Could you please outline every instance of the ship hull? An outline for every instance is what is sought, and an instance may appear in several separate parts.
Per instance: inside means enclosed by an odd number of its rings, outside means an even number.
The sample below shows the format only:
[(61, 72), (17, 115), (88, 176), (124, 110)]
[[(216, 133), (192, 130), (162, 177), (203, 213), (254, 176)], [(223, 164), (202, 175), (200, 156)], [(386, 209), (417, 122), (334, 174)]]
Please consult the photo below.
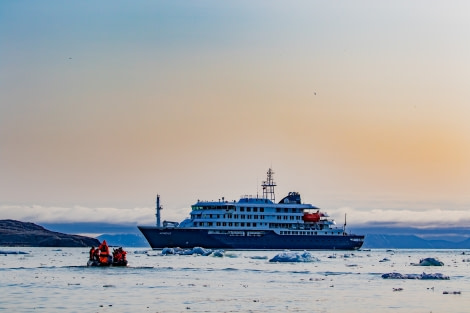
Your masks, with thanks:
[(235, 231), (227, 233), (219, 233), (206, 229), (178, 228), (167, 228), (147, 226), (138, 226), (138, 227), (153, 249), (158, 249), (175, 247), (186, 248), (201, 247), (213, 249), (237, 249), (264, 250), (279, 249), (302, 250), (358, 250), (363, 244), (364, 236), (358, 235), (278, 235), (273, 231), (267, 230), (251, 232), (249, 231)]

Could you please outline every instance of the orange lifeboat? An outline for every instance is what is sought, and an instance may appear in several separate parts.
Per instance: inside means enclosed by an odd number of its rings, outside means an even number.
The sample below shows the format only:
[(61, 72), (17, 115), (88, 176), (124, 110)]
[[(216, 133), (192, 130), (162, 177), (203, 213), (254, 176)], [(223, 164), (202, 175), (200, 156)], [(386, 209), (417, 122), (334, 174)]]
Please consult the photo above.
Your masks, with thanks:
[(306, 222), (319, 222), (321, 214), (319, 212), (313, 213), (312, 213), (305, 212), (303, 216), (303, 221)]

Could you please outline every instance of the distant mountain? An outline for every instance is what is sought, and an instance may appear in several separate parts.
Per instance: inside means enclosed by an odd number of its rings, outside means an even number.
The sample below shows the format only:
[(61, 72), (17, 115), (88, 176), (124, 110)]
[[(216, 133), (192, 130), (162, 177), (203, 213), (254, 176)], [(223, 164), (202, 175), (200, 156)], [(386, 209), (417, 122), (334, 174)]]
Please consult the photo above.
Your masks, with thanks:
[(142, 235), (136, 234), (104, 234), (97, 237), (100, 241), (106, 240), (109, 246), (132, 247), (150, 247), (146, 239)]
[(399, 227), (387, 225), (383, 225), (380, 227), (375, 226), (359, 227), (355, 227), (347, 230), (356, 234), (379, 235), (415, 236), (427, 240), (435, 240), (435, 239), (453, 242), (460, 242), (470, 238), (470, 227), (430, 227), (426, 228), (408, 227)]
[(400, 249), (470, 249), (470, 238), (459, 242), (455, 242), (444, 240), (427, 240), (414, 235), (395, 235), (373, 234), (368, 234), (365, 238), (364, 244), (362, 248), (373, 248), (378, 249), (385, 248), (389, 249), (391, 248)]
[(12, 220), (0, 220), (0, 246), (47, 247), (82, 247), (97, 246), (101, 243), (97, 239), (84, 236), (65, 234), (48, 230), (41, 226), (31, 223)]
[[(470, 249), (470, 238), (459, 242), (455, 242), (444, 240), (432, 240), (424, 239), (414, 235), (398, 235), (376, 234), (367, 234), (362, 248), (371, 249)], [(97, 237), (100, 241), (105, 240), (112, 246), (133, 247), (149, 247), (149, 245), (145, 238), (141, 235), (135, 234), (104, 234)]]
[[(430, 228), (396, 227), (383, 225), (382, 227), (356, 227), (348, 229), (348, 231), (357, 234), (366, 234), (365, 241), (363, 248), (370, 249), (461, 249), (470, 249), (470, 228), (460, 228), (452, 227)], [(90, 234), (97, 234), (97, 238), (101, 240), (105, 239), (111, 246), (134, 247), (149, 247), (148, 243), (135, 225), (131, 223), (127, 224), (97, 223), (99, 222), (88, 223), (84, 222), (81, 223), (65, 223), (43, 224), (49, 229), (59, 232)]]

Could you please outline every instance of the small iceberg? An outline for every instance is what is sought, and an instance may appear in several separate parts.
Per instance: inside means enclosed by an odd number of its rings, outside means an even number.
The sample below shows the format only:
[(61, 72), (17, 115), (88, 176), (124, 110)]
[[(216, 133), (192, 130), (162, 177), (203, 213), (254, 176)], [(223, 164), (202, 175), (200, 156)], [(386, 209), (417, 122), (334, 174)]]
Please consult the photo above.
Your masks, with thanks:
[(305, 251), (303, 252), (297, 252), (285, 251), (283, 252), (278, 254), (268, 261), (271, 262), (314, 262), (319, 261), (319, 259), (315, 257), (312, 256), (310, 252)]
[(210, 249), (205, 249), (201, 247), (195, 247), (191, 249), (183, 249), (178, 247), (176, 248), (164, 248), (162, 251), (162, 255), (195, 255), (193, 254), (205, 256), (211, 255), (213, 251)]
[(422, 274), (411, 274), (391, 273), (387, 273), (382, 275), (381, 277), (385, 279), (409, 279), (428, 280), (450, 280), (449, 276), (444, 275), (440, 273), (430, 273), (428, 274), (423, 272)]
[(224, 250), (217, 250), (213, 252), (213, 256), (216, 257), (224, 257)]
[(388, 258), (383, 258), (383, 259), (378, 262), (388, 262), (391, 260)]
[(444, 264), (444, 263), (435, 258), (424, 258), (419, 261), (419, 263), (412, 263), (412, 265), (419, 266), (443, 266)]

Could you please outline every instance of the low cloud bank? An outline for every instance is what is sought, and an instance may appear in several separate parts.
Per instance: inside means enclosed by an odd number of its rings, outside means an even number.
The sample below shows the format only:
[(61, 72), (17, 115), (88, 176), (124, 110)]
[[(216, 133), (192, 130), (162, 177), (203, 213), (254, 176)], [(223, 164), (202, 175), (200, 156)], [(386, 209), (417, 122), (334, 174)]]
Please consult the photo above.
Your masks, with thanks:
[[(42, 223), (67, 223), (90, 222), (99, 222), (119, 224), (139, 224), (146, 225), (155, 224), (155, 208), (132, 208), (128, 209), (116, 208), (93, 208), (81, 206), (66, 207), (31, 205), (0, 205), (0, 219), (13, 219), (27, 222)], [(178, 221), (189, 214), (189, 209), (164, 210), (166, 214), (162, 214), (162, 220), (169, 220)]]
[[(65, 207), (33, 205), (0, 205), (0, 219), (11, 219), (39, 223), (65, 223), (98, 222), (121, 224), (155, 225), (155, 208), (93, 208), (81, 206)], [(470, 210), (434, 209), (425, 210), (401, 209), (362, 209), (343, 207), (338, 209), (325, 211), (341, 226), (344, 222), (344, 216), (347, 215), (347, 225), (353, 227), (365, 227), (369, 226), (380, 227), (413, 227), (420, 228), (443, 227), (467, 227), (470, 223)], [(189, 215), (190, 208), (181, 208), (179, 209), (166, 209), (162, 211), (162, 220), (181, 221)]]
[(334, 211), (334, 216), (338, 224), (343, 222), (346, 213), (348, 225), (359, 227), (373, 226), (376, 227), (411, 227), (422, 228), (445, 227), (465, 227), (469, 225), (470, 219), (470, 210), (456, 209), (458, 210), (446, 209), (433, 209), (425, 210), (421, 209), (417, 210), (409, 209), (359, 209), (344, 207)]

